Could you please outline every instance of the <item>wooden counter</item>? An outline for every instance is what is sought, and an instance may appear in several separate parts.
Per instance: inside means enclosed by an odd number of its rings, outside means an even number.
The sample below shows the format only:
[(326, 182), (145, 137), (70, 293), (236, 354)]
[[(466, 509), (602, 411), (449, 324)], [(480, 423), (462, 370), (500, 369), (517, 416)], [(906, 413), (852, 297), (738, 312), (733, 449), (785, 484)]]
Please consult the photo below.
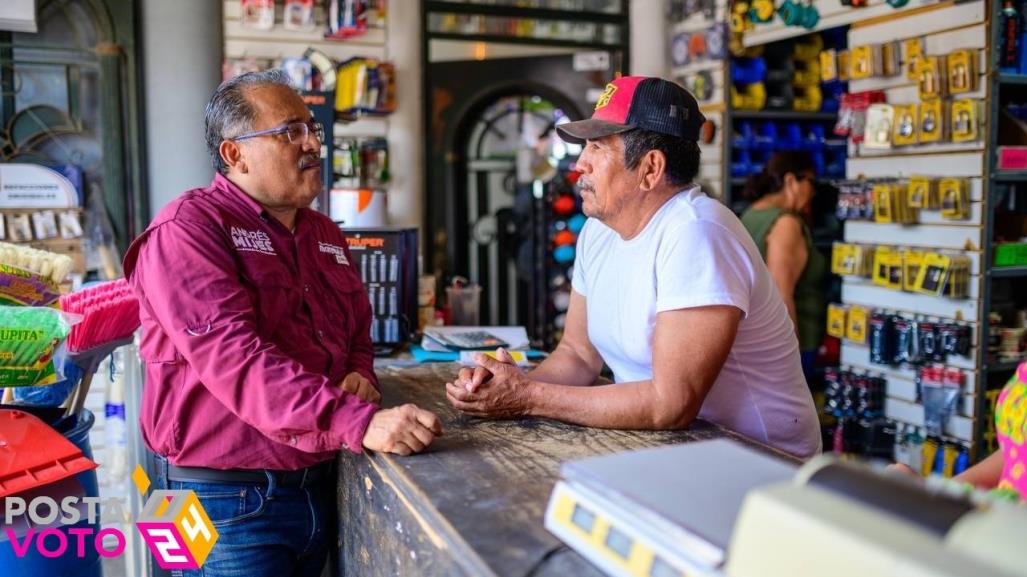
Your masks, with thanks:
[(602, 576), (600, 572), (543, 528), (543, 518), (549, 496), (564, 461), (595, 455), (660, 445), (729, 437), (754, 445), (751, 441), (707, 422), (695, 422), (687, 431), (661, 432), (616, 431), (587, 428), (541, 419), (494, 421), (465, 416), (451, 407), (445, 398), (444, 383), (455, 376), (457, 364), (437, 364), (406, 368), (378, 369), (385, 406), (414, 403), (439, 415), (446, 433), (423, 454), (407, 457), (342, 453), (339, 462), (339, 488), (340, 546), (337, 574), (349, 577), (380, 576), (490, 576), (507, 577), (542, 576)]

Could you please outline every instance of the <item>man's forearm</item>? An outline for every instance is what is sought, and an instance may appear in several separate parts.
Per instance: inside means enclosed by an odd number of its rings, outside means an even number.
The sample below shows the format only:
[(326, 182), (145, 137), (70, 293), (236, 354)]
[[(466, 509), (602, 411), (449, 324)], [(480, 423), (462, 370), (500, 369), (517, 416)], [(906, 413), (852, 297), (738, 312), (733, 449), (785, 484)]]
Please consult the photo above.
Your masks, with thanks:
[(665, 430), (685, 428), (697, 415), (703, 399), (696, 396), (684, 400), (678, 399), (673, 401), (661, 398), (652, 381), (643, 381), (591, 387), (569, 386), (538, 381), (532, 372), (529, 396), (529, 414), (596, 428)]
[(572, 386), (588, 386), (594, 384), (599, 374), (599, 370), (590, 366), (588, 362), (583, 359), (569, 347), (563, 346), (558, 346), (538, 367), (531, 371), (528, 375), (532, 380), (541, 382)]

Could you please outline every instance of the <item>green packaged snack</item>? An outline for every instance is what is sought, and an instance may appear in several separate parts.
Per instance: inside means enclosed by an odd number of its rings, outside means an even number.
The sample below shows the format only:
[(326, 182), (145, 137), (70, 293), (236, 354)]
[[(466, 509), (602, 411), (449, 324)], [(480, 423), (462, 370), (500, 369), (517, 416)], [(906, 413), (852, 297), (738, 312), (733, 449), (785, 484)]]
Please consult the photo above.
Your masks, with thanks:
[(64, 313), (54, 308), (0, 306), (0, 387), (11, 387), (53, 384), (64, 377), (58, 371), (63, 366), (64, 348), (63, 344), (70, 331), (70, 325)]

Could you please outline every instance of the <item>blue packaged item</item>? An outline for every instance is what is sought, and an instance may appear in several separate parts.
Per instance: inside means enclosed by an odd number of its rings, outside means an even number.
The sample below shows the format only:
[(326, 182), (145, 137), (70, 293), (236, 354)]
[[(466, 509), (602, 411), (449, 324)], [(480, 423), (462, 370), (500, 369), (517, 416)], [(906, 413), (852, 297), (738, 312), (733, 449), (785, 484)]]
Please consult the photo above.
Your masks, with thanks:
[(733, 159), (731, 165), (731, 173), (732, 177), (744, 177), (750, 175), (750, 154), (748, 150), (741, 150), (733, 155)]
[(953, 467), (953, 476), (958, 475), (965, 471), (969, 465), (969, 456), (966, 447), (961, 447)]
[(731, 79), (734, 84), (745, 85), (764, 81), (767, 70), (766, 63), (763, 58), (738, 58), (733, 61), (731, 69)]
[(798, 122), (790, 122), (784, 125), (783, 134), (779, 140), (777, 150), (797, 150), (801, 148), (802, 142), (802, 133), (801, 128)]
[(824, 173), (819, 173), (828, 178), (844, 178), (846, 171), (846, 150), (838, 152), (830, 150), (827, 161), (824, 167)]
[(945, 454), (944, 447), (940, 442), (938, 448), (934, 456), (934, 461), (931, 470), (932, 474), (943, 476), (945, 468)]
[(732, 143), (732, 146), (737, 149), (746, 150), (751, 147), (755, 139), (753, 127), (751, 123), (752, 122), (744, 121), (737, 124), (737, 132), (734, 136)]
[(821, 151), (817, 151), (810, 154), (813, 161), (815, 168), (815, 173), (821, 175), (826, 174), (826, 167), (825, 162), (824, 155)]
[(761, 127), (759, 131), (755, 136), (753, 149), (759, 151), (770, 151), (774, 149), (778, 137), (778, 133), (776, 124), (772, 122), (766, 122)]
[(1005, 0), (1000, 13), (999, 30), (999, 47), (998, 52), (999, 68), (1001, 72), (1012, 73), (1020, 73), (1022, 64), (1023, 34), (1022, 20), (1013, 0)]
[(811, 124), (808, 129), (802, 142), (800, 148), (805, 150), (812, 151), (822, 150), (824, 146), (825, 136), (825, 131), (823, 126), (819, 124)]

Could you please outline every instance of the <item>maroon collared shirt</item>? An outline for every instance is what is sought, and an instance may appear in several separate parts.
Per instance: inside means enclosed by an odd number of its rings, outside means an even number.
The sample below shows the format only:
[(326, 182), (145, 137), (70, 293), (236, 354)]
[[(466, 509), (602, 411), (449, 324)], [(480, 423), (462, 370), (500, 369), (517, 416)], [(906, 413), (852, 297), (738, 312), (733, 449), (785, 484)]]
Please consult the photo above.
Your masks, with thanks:
[(361, 452), (364, 432), (377, 407), (339, 389), (343, 377), (354, 370), (378, 385), (373, 369), (373, 349), (369, 332), (372, 311), (342, 233), (327, 217), (310, 209), (300, 209), (292, 233), (220, 173), (208, 188), (190, 190), (165, 207), (130, 247), (124, 261), (125, 273), (140, 300), (143, 334), (141, 348), (146, 377), (140, 418), (143, 437), (149, 448), (177, 465), (216, 468), (295, 470), (329, 459), (340, 449)]

